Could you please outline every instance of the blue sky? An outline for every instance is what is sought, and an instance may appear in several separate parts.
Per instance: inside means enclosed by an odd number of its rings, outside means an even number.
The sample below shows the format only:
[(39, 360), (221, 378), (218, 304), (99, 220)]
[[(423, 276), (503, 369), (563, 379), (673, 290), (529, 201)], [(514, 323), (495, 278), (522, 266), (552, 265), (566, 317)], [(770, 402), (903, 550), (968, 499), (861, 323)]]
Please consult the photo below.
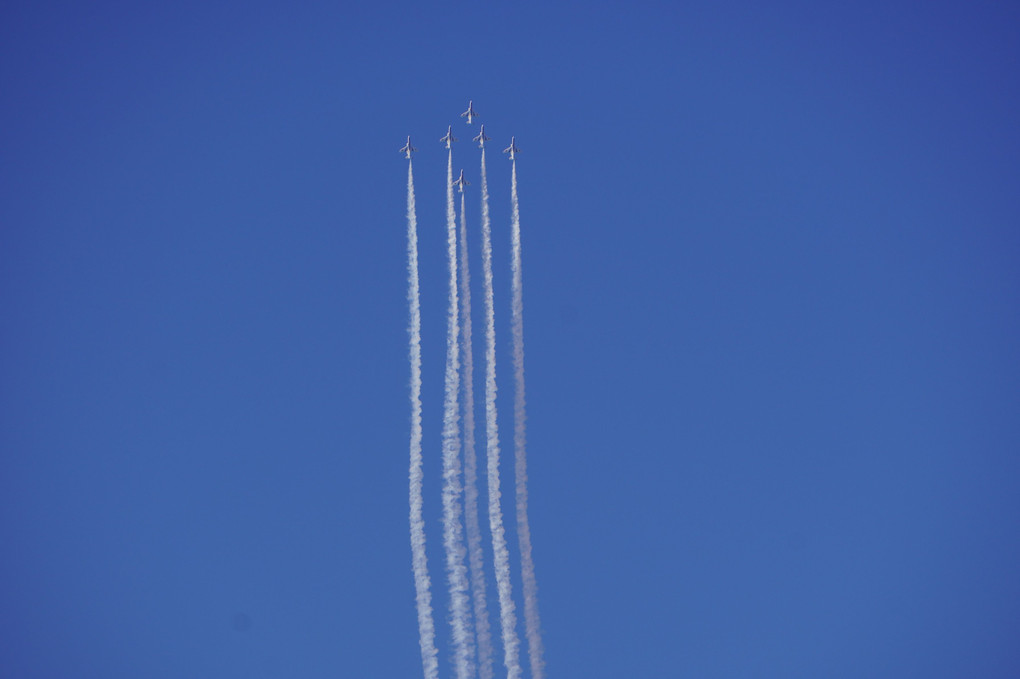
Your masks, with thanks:
[[(445, 294), (442, 132), (455, 125), (455, 167), (469, 178), (468, 223), (477, 239), (477, 151), (459, 114), (470, 97), (499, 149), (516, 134), (523, 234), (531, 521), (549, 677), (1015, 677), (1020, 669), (1020, 542), (1020, 375), (1017, 256), (1020, 251), (1020, 13), (1008, 3), (593, 3), (175, 3), (6, 3), (0, 14), (0, 405), (0, 664), (8, 677), (421, 677), (407, 526), (408, 402), (404, 137), (413, 136), (421, 245), (427, 526), (443, 677), (452, 676), (440, 538), (439, 457)], [(490, 157), (504, 459), (509, 461), (509, 163)]]

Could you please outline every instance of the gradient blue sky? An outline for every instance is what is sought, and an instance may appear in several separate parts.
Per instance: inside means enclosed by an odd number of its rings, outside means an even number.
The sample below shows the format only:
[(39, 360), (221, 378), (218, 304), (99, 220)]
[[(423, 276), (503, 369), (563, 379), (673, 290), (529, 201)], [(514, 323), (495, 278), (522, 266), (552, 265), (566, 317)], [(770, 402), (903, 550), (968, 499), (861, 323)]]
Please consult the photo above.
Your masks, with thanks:
[[(446, 155), (436, 140), (450, 123), (461, 140), (474, 135), (457, 115), (471, 97), (496, 145), (518, 138), (524, 261), (532, 526), (549, 677), (1016, 677), (1020, 672), (1020, 272), (1020, 11), (1010, 2), (384, 3), (13, 2), (0, 9), (0, 659), (4, 677), (421, 677), (407, 525), (408, 423), (404, 193), (407, 164), (396, 151), (409, 133), (415, 145), (422, 268), (427, 527), (444, 677), (451, 676), (439, 526), (439, 451), (445, 293), (443, 199)], [(502, 415), (509, 415), (508, 274), (509, 164), (491, 158)], [(477, 150), (462, 140), (454, 160), (477, 190)], [(477, 235), (477, 192), (469, 192), (469, 221)]]

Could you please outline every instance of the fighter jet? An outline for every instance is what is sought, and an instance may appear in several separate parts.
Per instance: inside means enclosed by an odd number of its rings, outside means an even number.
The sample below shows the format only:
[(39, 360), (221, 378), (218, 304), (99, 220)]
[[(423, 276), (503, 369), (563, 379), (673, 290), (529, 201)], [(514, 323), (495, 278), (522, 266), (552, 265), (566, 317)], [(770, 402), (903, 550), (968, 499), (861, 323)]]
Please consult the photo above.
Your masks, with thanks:
[(515, 160), (515, 154), (521, 150), (515, 145), (515, 137), (512, 136), (511, 142), (510, 146), (503, 150), (503, 153), (509, 153), (509, 157), (511, 160)]
[(479, 115), (473, 110), (472, 101), (469, 101), (469, 105), (466, 111), (459, 115), (467, 118), (467, 124), (471, 124), (473, 119)]
[(411, 160), (411, 153), (417, 151), (417, 149), (411, 145), (410, 138), (408, 135), (407, 142), (404, 147), (400, 148), (399, 152), (405, 153), (407, 158)]
[(452, 136), (452, 126), (448, 126), (448, 133), (438, 141), (445, 142), (447, 150), (452, 148), (451, 144), (458, 140)]
[(452, 184), (454, 186), (459, 186), (460, 193), (463, 193), (465, 186), (471, 184), (464, 177), (464, 172), (462, 169), (460, 175), (458, 179), (453, 181)]
[(481, 125), (480, 130), (480, 134), (472, 139), (479, 143), (479, 148), (484, 148), (484, 142), (491, 139), (484, 134), (484, 125)]

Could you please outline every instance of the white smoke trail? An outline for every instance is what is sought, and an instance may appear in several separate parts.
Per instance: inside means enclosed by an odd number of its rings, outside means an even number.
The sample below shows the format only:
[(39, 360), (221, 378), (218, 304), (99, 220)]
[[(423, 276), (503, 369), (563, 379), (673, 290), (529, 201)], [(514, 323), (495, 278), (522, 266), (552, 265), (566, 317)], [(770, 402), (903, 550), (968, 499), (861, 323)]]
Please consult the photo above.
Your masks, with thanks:
[(423, 481), (422, 460), (421, 348), (421, 330), (416, 213), (412, 166), (409, 161), (407, 205), (408, 300), (410, 311), (409, 325), (411, 380), (410, 404), (411, 409), (410, 464), (410, 537), (412, 552), (412, 565), (416, 594), (416, 601), (423, 669), (425, 679), (438, 679), (438, 661), (431, 601), (430, 580), (428, 573), (423, 512), (422, 485)]
[(527, 512), (526, 435), (523, 329), (523, 311), (521, 257), (521, 243), (516, 165), (516, 161), (512, 161), (511, 201), (512, 205), (512, 315), (511, 321), (513, 366), (515, 379), (514, 422), (516, 508), (517, 530), (522, 566), (522, 585), (524, 597), (525, 623), (532, 679), (543, 679), (544, 673), (543, 652), (537, 598), (537, 584), (532, 556), (532, 547)]
[(481, 156), (482, 254), (486, 324), (485, 339), (486, 371), (485, 376), (485, 395), (488, 501), (488, 512), (493, 544), (494, 564), (500, 610), (500, 617), (504, 654), (504, 663), (508, 679), (519, 679), (521, 675), (519, 655), (519, 641), (516, 630), (516, 618), (510, 578), (509, 558), (502, 516), (499, 468), (500, 464), (500, 453), (496, 399), (495, 335), (491, 232), (484, 146)]
[(462, 387), (465, 523), (468, 548), (468, 558), (477, 644), (479, 679), (493, 679), (492, 645), (486, 593), (481, 533), (479, 525), (478, 504), (477, 460), (475, 446), (475, 434), (471, 305), (465, 198), (462, 192), (460, 210), (460, 244), (459, 242), (462, 375)]
[(442, 439), (444, 484), (442, 493), (444, 541), (449, 589), (455, 667), (457, 679), (470, 679), (474, 673), (474, 649), (471, 631), (464, 543), (461, 523), (460, 442), (458, 409), (459, 395), (459, 333), (456, 232), (452, 178), (452, 148), (449, 155), (447, 179), (447, 247), (449, 274), (449, 301), (447, 331), (447, 349), (445, 385), (444, 420)]

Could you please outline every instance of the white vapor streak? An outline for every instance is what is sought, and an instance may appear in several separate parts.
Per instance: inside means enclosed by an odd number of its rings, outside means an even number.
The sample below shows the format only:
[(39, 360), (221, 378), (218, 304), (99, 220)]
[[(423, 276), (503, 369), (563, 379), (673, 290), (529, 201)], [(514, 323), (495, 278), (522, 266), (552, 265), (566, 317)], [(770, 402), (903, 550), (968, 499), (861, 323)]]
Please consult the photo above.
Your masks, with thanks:
[(442, 492), (444, 541), (449, 589), (455, 669), (458, 679), (470, 679), (474, 673), (473, 660), (474, 651), (471, 631), (464, 543), (461, 521), (460, 441), (458, 407), (459, 395), (459, 334), (456, 231), (452, 177), (452, 148), (449, 155), (447, 178), (447, 249), (449, 273), (449, 299), (447, 333), (447, 350), (445, 382), (444, 422), (442, 436), (443, 458), (442, 462), (444, 483)]
[(487, 606), (481, 533), (479, 525), (478, 504), (477, 460), (475, 446), (475, 433), (471, 305), (465, 198), (462, 192), (460, 210), (460, 244), (459, 242), (462, 376), (463, 446), (464, 455), (465, 523), (468, 548), (468, 558), (477, 644), (479, 679), (493, 679), (492, 646), (489, 617)]
[(437, 653), (426, 552), (426, 539), (424, 527), (422, 488), (423, 481), (422, 460), (421, 348), (421, 329), (416, 215), (412, 165), (409, 161), (407, 207), (408, 300), (410, 309), (409, 327), (411, 380), (410, 388), (411, 420), (410, 453), (410, 537), (412, 552), (412, 565), (416, 594), (416, 601), (423, 669), (425, 679), (438, 679)]
[(537, 584), (532, 556), (532, 547), (527, 512), (526, 428), (525, 409), (522, 278), (521, 263), (521, 240), (517, 183), (516, 162), (512, 161), (511, 201), (512, 205), (512, 316), (511, 320), (513, 369), (515, 381), (514, 418), (515, 474), (517, 531), (522, 565), (522, 585), (524, 598), (525, 624), (531, 671), (531, 679), (543, 679), (544, 673), (543, 652), (537, 598)]
[(488, 512), (493, 544), (494, 563), (500, 609), (500, 617), (504, 654), (504, 662), (508, 679), (519, 679), (521, 675), (519, 655), (519, 641), (516, 630), (516, 618), (510, 578), (509, 558), (502, 516), (499, 468), (500, 464), (499, 436), (497, 423), (494, 306), (491, 231), (484, 146), (481, 155), (482, 245), (484, 293), (486, 322), (485, 337), (486, 370), (485, 375), (485, 399), (488, 499)]

